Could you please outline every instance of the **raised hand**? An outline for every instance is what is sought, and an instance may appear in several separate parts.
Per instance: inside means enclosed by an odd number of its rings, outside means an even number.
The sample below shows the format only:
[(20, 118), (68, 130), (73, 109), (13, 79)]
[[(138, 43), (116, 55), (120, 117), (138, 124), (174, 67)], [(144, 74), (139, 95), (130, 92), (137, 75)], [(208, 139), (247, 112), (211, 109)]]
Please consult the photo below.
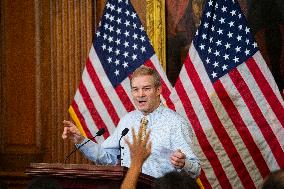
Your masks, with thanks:
[(151, 152), (151, 147), (152, 145), (150, 141), (149, 143), (149, 139), (150, 131), (147, 132), (145, 137), (143, 140), (142, 133), (142, 128), (141, 126), (139, 130), (138, 137), (135, 133), (133, 128), (131, 129), (133, 138), (133, 142), (132, 145), (126, 137), (125, 141), (128, 146), (129, 146), (131, 158), (131, 165), (121, 186), (121, 189), (135, 189), (137, 184), (138, 178), (142, 168), (142, 166), (144, 162), (149, 156)]
[(69, 121), (64, 120), (63, 122), (64, 126), (64, 129), (62, 134), (62, 138), (65, 139), (69, 139), (73, 141), (73, 142), (78, 144), (82, 142), (84, 139), (84, 138), (77, 127), (76, 126), (76, 125)]
[(142, 127), (140, 127), (139, 132), (137, 137), (136, 133), (135, 135), (134, 128), (131, 129), (133, 138), (133, 142), (132, 145), (126, 137), (125, 141), (128, 146), (129, 146), (131, 158), (131, 164), (138, 165), (142, 167), (142, 165), (144, 162), (149, 156), (151, 152), (151, 148), (152, 144), (149, 140), (150, 131), (147, 132), (145, 137), (146, 138), (142, 139)]

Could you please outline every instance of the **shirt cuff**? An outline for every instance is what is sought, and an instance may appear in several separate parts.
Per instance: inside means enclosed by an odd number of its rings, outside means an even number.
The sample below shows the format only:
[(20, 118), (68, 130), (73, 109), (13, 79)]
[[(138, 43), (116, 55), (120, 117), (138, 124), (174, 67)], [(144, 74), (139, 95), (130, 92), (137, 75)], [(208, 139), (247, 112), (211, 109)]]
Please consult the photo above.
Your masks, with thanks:
[(180, 170), (183, 170), (189, 173), (192, 178), (195, 178), (199, 176), (200, 172), (200, 166), (198, 164), (194, 164), (197, 162), (193, 162), (193, 164), (191, 161), (187, 160), (186, 159), (184, 167)]
[(186, 160), (185, 159), (185, 163), (183, 168), (182, 169), (186, 170), (190, 170), (192, 167), (193, 166), (191, 162)]
[(90, 139), (85, 138), (84, 139), (81, 143), (75, 144), (75, 147), (78, 148), (82, 145), (87, 141)]

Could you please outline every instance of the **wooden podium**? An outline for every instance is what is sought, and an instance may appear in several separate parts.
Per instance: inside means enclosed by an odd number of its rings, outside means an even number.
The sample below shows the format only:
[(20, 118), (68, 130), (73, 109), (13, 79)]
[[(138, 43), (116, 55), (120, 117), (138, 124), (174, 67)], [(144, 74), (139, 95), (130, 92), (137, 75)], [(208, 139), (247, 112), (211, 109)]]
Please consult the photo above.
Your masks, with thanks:
[[(89, 165), (87, 164), (62, 164), (56, 163), (52, 164), (46, 163), (31, 163), (29, 167), (26, 170), (26, 174), (33, 178), (43, 176), (54, 178), (59, 181), (62, 185), (64, 189), (89, 189), (87, 188), (96, 189), (119, 189), (122, 182), (125, 176), (127, 171), (127, 167), (115, 166)], [(145, 174), (141, 174), (138, 181), (137, 188), (140, 189), (147, 189), (151, 188), (154, 178)]]

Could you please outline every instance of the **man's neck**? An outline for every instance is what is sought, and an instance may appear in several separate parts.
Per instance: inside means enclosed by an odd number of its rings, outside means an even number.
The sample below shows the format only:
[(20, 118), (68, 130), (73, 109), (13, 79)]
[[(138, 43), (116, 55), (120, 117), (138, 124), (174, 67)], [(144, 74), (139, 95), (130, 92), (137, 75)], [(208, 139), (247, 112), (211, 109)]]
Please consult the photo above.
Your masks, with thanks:
[(144, 116), (146, 116), (152, 113), (156, 110), (158, 109), (161, 104), (161, 102), (159, 103), (154, 107), (152, 111), (146, 112), (142, 112)]

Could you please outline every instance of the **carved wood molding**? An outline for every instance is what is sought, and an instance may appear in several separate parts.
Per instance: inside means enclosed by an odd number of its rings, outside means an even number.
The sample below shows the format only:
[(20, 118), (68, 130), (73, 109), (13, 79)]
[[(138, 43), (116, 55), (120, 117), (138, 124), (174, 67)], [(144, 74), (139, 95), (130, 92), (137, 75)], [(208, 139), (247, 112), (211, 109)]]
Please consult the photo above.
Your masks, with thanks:
[[(100, 165), (78, 164), (72, 164), (50, 163), (31, 163), (29, 167), (26, 169), (25, 173), (30, 176), (34, 177), (39, 176), (53, 176), (60, 180), (60, 178), (79, 179), (88, 179), (92, 180), (95, 185), (96, 180), (104, 181), (105, 185), (107, 182), (122, 181), (126, 174), (128, 169), (127, 167), (118, 166), (104, 165)], [(142, 187), (143, 188), (148, 188), (154, 183), (154, 178), (148, 175), (141, 173), (139, 177), (138, 183), (143, 184), (148, 187)], [(108, 188), (107, 186), (103, 188)]]
[(147, 9), (146, 13), (146, 17), (147, 33), (151, 41), (157, 55), (165, 71), (166, 69), (166, 40), (165, 19), (165, 0), (146, 0), (146, 9)]

